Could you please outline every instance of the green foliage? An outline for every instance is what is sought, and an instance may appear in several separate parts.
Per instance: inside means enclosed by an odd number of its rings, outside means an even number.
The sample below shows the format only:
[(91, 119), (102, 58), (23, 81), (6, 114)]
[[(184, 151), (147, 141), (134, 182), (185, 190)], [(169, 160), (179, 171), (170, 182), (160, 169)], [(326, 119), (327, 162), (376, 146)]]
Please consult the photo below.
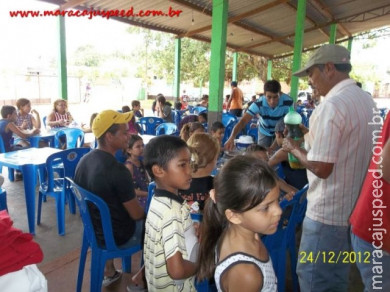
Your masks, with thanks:
[(78, 48), (74, 54), (74, 64), (78, 66), (97, 67), (98, 67), (104, 58), (105, 57), (98, 53), (92, 45), (86, 45)]

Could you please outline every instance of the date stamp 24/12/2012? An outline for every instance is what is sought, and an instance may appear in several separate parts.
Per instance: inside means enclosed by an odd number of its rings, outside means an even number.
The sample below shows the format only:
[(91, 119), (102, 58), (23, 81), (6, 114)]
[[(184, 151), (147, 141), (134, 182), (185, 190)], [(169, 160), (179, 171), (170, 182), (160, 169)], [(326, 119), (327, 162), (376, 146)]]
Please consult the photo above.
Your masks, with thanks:
[(332, 251), (319, 251), (315, 252), (299, 251), (299, 263), (305, 264), (306, 263), (315, 263), (334, 264), (345, 263), (343, 264), (360, 263), (364, 263), (369, 264), (371, 261), (371, 253), (367, 251), (366, 252), (344, 251), (340, 251), (336, 252)]

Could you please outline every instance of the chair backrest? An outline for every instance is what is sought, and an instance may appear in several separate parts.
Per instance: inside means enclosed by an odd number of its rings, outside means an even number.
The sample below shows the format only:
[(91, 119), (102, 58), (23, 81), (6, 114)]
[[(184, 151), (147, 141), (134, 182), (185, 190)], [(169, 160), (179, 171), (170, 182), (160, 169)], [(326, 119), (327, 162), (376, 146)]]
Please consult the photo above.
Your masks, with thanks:
[(237, 122), (238, 118), (236, 116), (229, 113), (223, 113), (222, 116), (222, 123), (226, 128), (228, 124), (232, 121)]
[(154, 194), (154, 193), (156, 186), (155, 182), (153, 181), (154, 182), (150, 182), (148, 188), (148, 195), (145, 207), (145, 214), (147, 214), (149, 210), (151, 201)]
[[(296, 250), (295, 234), (297, 225), (302, 222), (306, 209), (307, 200), (305, 196), (308, 188), (308, 184), (294, 195), (293, 199), (289, 201), (284, 200), (279, 203), (283, 211), (277, 230), (274, 234), (264, 236), (262, 240), (268, 251), (271, 257), (275, 273), (278, 279), (278, 291), (284, 291), (286, 276), (285, 278), (286, 263), (285, 261), (287, 250), (290, 250), (290, 256), (296, 256), (296, 252), (291, 253), (291, 249)], [(296, 259), (291, 259), (291, 265), (296, 264)]]
[(232, 132), (234, 127), (237, 123), (237, 119), (236, 121), (232, 120), (231, 120), (227, 126), (226, 125), (224, 136), (222, 140), (222, 144), (224, 145), (229, 138)]
[(190, 111), (188, 112), (192, 114), (194, 109), (194, 106), (192, 105), (187, 105), (187, 109)]
[(101, 249), (97, 242), (91, 218), (90, 211), (90, 206), (94, 206), (100, 213), (101, 223), (103, 231), (105, 242), (105, 249), (111, 251), (119, 249), (115, 243), (113, 236), (110, 211), (108, 207), (104, 200), (92, 193), (84, 189), (76, 184), (73, 180), (68, 178), (71, 185), (71, 189), (77, 203), (79, 207), (84, 227), (85, 235), (89, 243), (92, 248), (97, 248)]
[(6, 151), (5, 152), (5, 147), (3, 139), (1, 135), (0, 136), (0, 153), (5, 153)]
[(172, 112), (173, 116), (173, 120), (177, 127), (179, 127), (180, 122), (183, 114), (183, 111), (177, 110), (173, 110)]
[(258, 129), (257, 127), (255, 128), (251, 128), (247, 131), (247, 135), (251, 136), (257, 144), (258, 138)]
[(47, 116), (44, 116), (42, 120), (45, 128), (46, 128), (46, 124)]
[(54, 147), (59, 149), (60, 145), (60, 137), (65, 136), (66, 138), (66, 149), (68, 149), (80, 147), (84, 144), (84, 133), (81, 129), (75, 128), (63, 128), (65, 129), (58, 130), (55, 135), (54, 140)]
[(207, 112), (207, 108), (202, 106), (196, 106), (195, 108), (194, 106), (192, 113), (196, 114), (197, 115), (198, 115), (202, 112)]
[(177, 135), (178, 133), (178, 128), (176, 124), (172, 123), (163, 123), (158, 126), (157, 126), (155, 134), (156, 136), (163, 135)]
[[(46, 161), (46, 165), (48, 182), (48, 191), (52, 191), (54, 188), (54, 173), (57, 173), (57, 175), (63, 175), (62, 179), (66, 177), (72, 178), (74, 177), (75, 171), (78, 163), (83, 156), (88, 153), (92, 149), (84, 147), (86, 148), (77, 148), (64, 150), (53, 154), (48, 157)], [(54, 167), (60, 163), (62, 163), (64, 171), (58, 174)]]
[(157, 126), (163, 123), (165, 121), (161, 118), (155, 117), (141, 117), (137, 123), (141, 126), (141, 130), (142, 134), (144, 134), (155, 135), (155, 131)]
[(303, 219), (306, 209), (307, 202), (306, 195), (308, 189), (308, 185), (306, 185), (294, 195), (293, 199), (289, 201), (283, 199), (280, 203), (280, 206), (284, 212), (288, 208), (286, 207), (292, 206), (291, 213), (285, 214), (287, 213), (283, 212), (277, 230), (274, 234), (265, 236), (263, 241), (266, 246), (268, 250), (272, 250), (279, 246), (287, 246), (288, 240), (294, 236), (296, 227)]

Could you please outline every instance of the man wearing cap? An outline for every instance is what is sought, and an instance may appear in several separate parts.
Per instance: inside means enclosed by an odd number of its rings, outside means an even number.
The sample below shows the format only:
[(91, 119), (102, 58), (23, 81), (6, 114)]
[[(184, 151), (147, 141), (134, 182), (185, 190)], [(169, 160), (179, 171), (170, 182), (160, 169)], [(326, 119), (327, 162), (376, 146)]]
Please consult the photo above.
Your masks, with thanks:
[(229, 113), (238, 117), (241, 117), (243, 109), (243, 93), (241, 89), (237, 87), (237, 83), (238, 82), (235, 81), (231, 82), (231, 87), (232, 89), (230, 97), (227, 103), (227, 108), (229, 109)]
[[(142, 221), (135, 222), (145, 217), (144, 210), (139, 204), (136, 198), (131, 174), (127, 168), (116, 160), (115, 153), (119, 150), (127, 148), (129, 138), (127, 128), (127, 124), (131, 119), (134, 113), (130, 112), (124, 114), (111, 110), (105, 110), (98, 114), (94, 120), (92, 126), (92, 131), (98, 142), (98, 147), (87, 154), (81, 159), (76, 169), (74, 181), (83, 188), (102, 198), (107, 204), (110, 212), (114, 238), (117, 245), (125, 247), (133, 244), (138, 241), (140, 243), (142, 232)], [(116, 270), (112, 260), (107, 260), (105, 267), (105, 276), (103, 282), (103, 286), (107, 286), (114, 282), (120, 278), (121, 272)], [(90, 208), (91, 215), (97, 240), (99, 245), (104, 245), (104, 237), (100, 221), (100, 214), (96, 209)]]
[(279, 82), (275, 80), (270, 80), (264, 83), (264, 91), (265, 95), (261, 97), (251, 105), (240, 120), (233, 129), (230, 137), (225, 144), (225, 150), (232, 150), (234, 146), (234, 139), (246, 125), (251, 121), (253, 117), (259, 114), (260, 118), (258, 125), (258, 144), (266, 148), (270, 147), (272, 144), (271, 150), (275, 150), (277, 146), (275, 139), (275, 127), (278, 121), (284, 117), (289, 112), (289, 107), (293, 105), (293, 100), (288, 95), (281, 92), (281, 86)]
[(370, 123), (376, 110), (376, 106), (371, 97), (357, 86), (355, 81), (348, 77), (352, 67), (350, 63), (350, 52), (344, 47), (337, 45), (324, 45), (313, 54), (306, 65), (293, 75), (301, 77), (308, 76), (311, 87), (319, 92), (324, 99), (310, 117), (310, 129), (305, 135), (305, 149), (301, 148), (299, 144), (289, 138), (285, 138), (283, 142), (283, 149), (291, 153), (298, 158), (302, 165), (306, 167), (309, 181), (309, 188), (307, 196), (308, 204), (303, 226), (297, 269), (301, 291), (348, 291), (348, 276), (350, 265), (342, 260), (342, 256), (349, 255), (351, 250), (349, 235), (348, 219), (355, 204), (367, 170), (372, 150), (372, 134), (375, 129)]

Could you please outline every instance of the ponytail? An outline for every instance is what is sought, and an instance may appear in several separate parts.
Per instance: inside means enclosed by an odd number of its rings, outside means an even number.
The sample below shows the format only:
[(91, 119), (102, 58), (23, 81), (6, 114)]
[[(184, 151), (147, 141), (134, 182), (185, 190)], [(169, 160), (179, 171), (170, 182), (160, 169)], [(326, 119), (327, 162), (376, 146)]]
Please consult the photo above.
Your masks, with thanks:
[(217, 243), (223, 232), (228, 225), (228, 221), (226, 218), (225, 214), (221, 214), (213, 200), (210, 198), (206, 200), (206, 201), (203, 213), (204, 214), (202, 223), (201, 234), (201, 238), (199, 250), (197, 278), (200, 282), (204, 279), (209, 279), (213, 277), (215, 268), (215, 262)]
[(189, 140), (190, 132), (190, 123), (185, 123), (187, 124), (184, 124), (180, 132), (180, 138), (183, 140), (187, 142), (188, 138)]

